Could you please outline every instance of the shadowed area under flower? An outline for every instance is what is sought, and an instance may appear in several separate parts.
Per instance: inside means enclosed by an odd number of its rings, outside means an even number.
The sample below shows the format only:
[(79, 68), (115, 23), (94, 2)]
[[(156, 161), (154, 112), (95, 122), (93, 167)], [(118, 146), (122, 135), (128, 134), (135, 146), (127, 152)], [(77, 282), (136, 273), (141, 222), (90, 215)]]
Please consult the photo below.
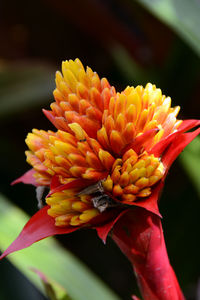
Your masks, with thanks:
[[(81, 62), (77, 59), (63, 62), (62, 67), (62, 73), (56, 72), (56, 88), (54, 92), (55, 102), (51, 104), (51, 111), (44, 110), (45, 115), (56, 126), (56, 131), (47, 131), (35, 129), (27, 136), (26, 143), (30, 149), (26, 152), (27, 162), (34, 168), (18, 179), (14, 183), (22, 182), (49, 188), (49, 193), (46, 198), (46, 206), (32, 217), (16, 240), (5, 252), (1, 258), (12, 252), (22, 249), (41, 239), (51, 235), (68, 233), (83, 227), (97, 228), (97, 232), (104, 242), (109, 232), (114, 228), (114, 241), (118, 233), (117, 229), (121, 224), (120, 218), (125, 221), (126, 215), (143, 214), (155, 219), (155, 226), (150, 225), (152, 231), (156, 230), (162, 232), (158, 207), (158, 199), (170, 166), (183, 149), (199, 134), (200, 128), (188, 133), (185, 132), (200, 125), (200, 120), (178, 120), (177, 117), (180, 107), (171, 108), (171, 99), (162, 94), (161, 90), (149, 83), (145, 86), (128, 87), (120, 93), (115, 91), (105, 78), (101, 79), (89, 67), (85, 70)], [(145, 299), (173, 299), (168, 296), (161, 298), (159, 291), (153, 291), (158, 284), (158, 279), (155, 275), (149, 287), (155, 297), (147, 296), (146, 281), (140, 284)], [(178, 284), (174, 284), (176, 277), (170, 275), (166, 283), (173, 282), (177, 300), (183, 299)], [(161, 250), (172, 273), (164, 243)], [(141, 217), (137, 227), (142, 229), (146, 218)], [(133, 228), (135, 238), (141, 239), (140, 232)], [(148, 255), (154, 255), (152, 250), (159, 251), (157, 242)], [(121, 248), (123, 237), (120, 233), (120, 238), (117, 242)], [(161, 282), (162, 288), (166, 289), (165, 282)], [(150, 237), (146, 236), (147, 244)], [(135, 260), (131, 261), (135, 265)]]

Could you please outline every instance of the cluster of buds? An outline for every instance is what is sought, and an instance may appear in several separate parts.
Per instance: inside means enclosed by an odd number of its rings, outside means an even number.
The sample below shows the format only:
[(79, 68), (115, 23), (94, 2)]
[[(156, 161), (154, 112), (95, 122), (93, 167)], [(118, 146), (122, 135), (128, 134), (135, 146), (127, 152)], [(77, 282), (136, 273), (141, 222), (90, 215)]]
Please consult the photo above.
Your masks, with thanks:
[(100, 182), (103, 189), (100, 196), (100, 201), (104, 196), (104, 205), (94, 205), (95, 192), (89, 195), (78, 194), (82, 191), (78, 188), (64, 190), (52, 194), (46, 198), (46, 202), (50, 207), (48, 214), (55, 218), (55, 226), (77, 226), (87, 223), (106, 209), (113, 207), (113, 201), (119, 204), (130, 205), (134, 202), (151, 195), (151, 190), (162, 178), (165, 172), (165, 168), (160, 157), (153, 156), (152, 148), (160, 141), (170, 134), (176, 132), (182, 121), (176, 119), (180, 107), (171, 108), (171, 98), (163, 96), (161, 90), (149, 83), (143, 88), (142, 86), (128, 87), (121, 93), (116, 93), (115, 88), (111, 86), (105, 78), (101, 79), (89, 68), (85, 70), (79, 59), (62, 62), (62, 73), (56, 72), (56, 88), (54, 92), (55, 102), (51, 104), (51, 111), (44, 110), (45, 114), (58, 130), (56, 132), (39, 130), (34, 129), (32, 133), (29, 133), (26, 142), (29, 148), (26, 152), (27, 162), (33, 166), (35, 179), (38, 185), (49, 186), (53, 177), (57, 175), (59, 183), (63, 185), (80, 178), (88, 180), (88, 185)]
[(162, 94), (161, 90), (149, 83), (145, 86), (128, 87), (120, 93), (114, 89), (105, 78), (100, 79), (98, 75), (89, 68), (85, 70), (79, 59), (62, 62), (62, 73), (56, 72), (56, 88), (54, 92), (55, 102), (51, 104), (51, 110), (43, 110), (48, 119), (57, 127), (55, 132), (34, 129), (27, 137), (26, 142), (29, 148), (26, 152), (27, 161), (33, 168), (15, 181), (32, 184), (40, 189), (46, 188), (50, 191), (45, 200), (47, 204), (35, 214), (27, 223), (18, 237), (3, 254), (0, 259), (13, 252), (29, 246), (35, 242), (52, 235), (69, 233), (83, 227), (91, 227), (96, 229), (100, 238), (105, 242), (108, 234), (112, 229), (112, 238), (132, 263), (144, 300), (183, 300), (184, 296), (181, 291), (167, 255), (158, 206), (159, 195), (170, 166), (183, 149), (200, 133), (200, 128), (187, 133), (185, 132), (200, 125), (200, 120), (178, 120), (177, 117), (180, 107), (171, 108), (171, 99)]

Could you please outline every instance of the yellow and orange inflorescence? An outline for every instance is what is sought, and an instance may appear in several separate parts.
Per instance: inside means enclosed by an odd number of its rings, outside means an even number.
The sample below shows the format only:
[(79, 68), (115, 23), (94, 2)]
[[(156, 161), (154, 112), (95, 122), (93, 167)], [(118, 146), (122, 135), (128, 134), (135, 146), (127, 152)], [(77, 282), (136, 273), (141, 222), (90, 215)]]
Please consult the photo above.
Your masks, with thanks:
[[(54, 92), (55, 102), (51, 104), (51, 111), (43, 111), (57, 128), (57, 132), (39, 130), (35, 129), (27, 136), (26, 142), (29, 148), (26, 154), (28, 163), (36, 170), (34, 175), (38, 185), (49, 186), (53, 176), (57, 176), (61, 184), (65, 184), (80, 178), (88, 180), (88, 185), (92, 183), (101, 183), (101, 188), (84, 190), (78, 187), (53, 193), (45, 199), (50, 207), (48, 211), (49, 215), (55, 218), (55, 226), (76, 226), (88, 223), (102, 212), (102, 200), (105, 194), (109, 195), (116, 204), (130, 204), (151, 194), (152, 188), (164, 176), (165, 168), (160, 157), (155, 157), (150, 151), (154, 145), (171, 133), (175, 132), (181, 123), (176, 117), (179, 111), (179, 107), (171, 108), (171, 98), (163, 95), (160, 89), (149, 83), (145, 86), (128, 87), (122, 93), (117, 93), (105, 78), (101, 79), (89, 68), (85, 70), (79, 59), (63, 62), (62, 69), (63, 76), (60, 72), (56, 72), (56, 88)], [(143, 135), (150, 133), (148, 137), (138, 142)], [(101, 203), (101, 209), (99, 204), (93, 200), (98, 198)], [(105, 204), (105, 209), (110, 206)]]
[(97, 73), (93, 72), (91, 68), (87, 67), (86, 71), (78, 58), (74, 61), (70, 60), (62, 63), (62, 73), (58, 71), (56, 73), (56, 88), (53, 93), (56, 102), (51, 104), (51, 112), (47, 111), (44, 111), (49, 119), (52, 121), (57, 128), (65, 131), (70, 132), (69, 124), (76, 122), (83, 128), (90, 137), (96, 138), (97, 130), (101, 129), (103, 112), (108, 108), (109, 102), (111, 97), (116, 95), (115, 88), (110, 86), (110, 85), (106, 78), (100, 79)]
[(148, 155), (146, 151), (139, 155), (135, 151), (130, 148), (122, 157), (122, 159), (119, 158), (115, 160), (112, 168), (111, 173), (102, 183), (104, 189), (110, 193), (115, 197), (119, 198), (121, 202), (129, 204), (134, 201), (138, 198), (143, 197), (148, 197), (151, 193), (151, 186), (158, 182), (163, 176), (164, 172), (164, 167), (162, 163), (159, 159), (152, 154)]

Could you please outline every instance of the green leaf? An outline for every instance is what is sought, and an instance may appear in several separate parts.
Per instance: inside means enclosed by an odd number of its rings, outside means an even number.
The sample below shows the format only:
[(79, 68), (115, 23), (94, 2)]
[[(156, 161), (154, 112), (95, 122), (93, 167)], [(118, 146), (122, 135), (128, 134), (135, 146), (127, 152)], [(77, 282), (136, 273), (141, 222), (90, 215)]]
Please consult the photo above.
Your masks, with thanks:
[(140, 0), (136, 0), (141, 4), (148, 9), (148, 10), (162, 21), (168, 25), (179, 35), (195, 50), (198, 55), (200, 55), (200, 29), (199, 31), (200, 25), (200, 2), (197, 0)]
[(26, 110), (27, 108), (36, 106), (46, 102), (47, 100), (52, 98), (52, 92), (55, 86), (54, 79), (54, 73), (50, 67), (43, 64), (19, 63), (17, 64), (1, 66), (0, 71), (0, 117), (6, 117), (19, 112)]
[(199, 195), (200, 195), (200, 178), (199, 174), (200, 166), (200, 137), (196, 137), (194, 141), (193, 141), (189, 144), (181, 155), (180, 158), (180, 160), (183, 166), (190, 177)]
[[(65, 289), (72, 299), (77, 300), (119, 300), (119, 297), (113, 292), (84, 265), (70, 253), (62, 248), (54, 238), (48, 238), (32, 245), (31, 247), (9, 255), (8, 258), (26, 277), (42, 291), (44, 292), (41, 281), (31, 270), (32, 267), (39, 270), (49, 278), (56, 282)], [(0, 194), (0, 249), (4, 251), (17, 236), (28, 219), (28, 216), (18, 208), (11, 203)]]

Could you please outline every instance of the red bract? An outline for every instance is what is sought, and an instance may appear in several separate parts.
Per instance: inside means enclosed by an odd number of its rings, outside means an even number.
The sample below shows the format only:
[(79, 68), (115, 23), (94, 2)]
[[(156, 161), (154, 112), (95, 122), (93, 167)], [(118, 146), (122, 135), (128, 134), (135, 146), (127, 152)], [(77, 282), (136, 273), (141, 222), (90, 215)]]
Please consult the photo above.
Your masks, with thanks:
[[(57, 88), (54, 92), (55, 101), (51, 106), (51, 110), (44, 113), (58, 130), (54, 132), (34, 129), (25, 140), (30, 150), (26, 152), (28, 162), (34, 167), (13, 183), (21, 182), (46, 187), (50, 190), (46, 198), (47, 205), (36, 213), (25, 226), (19, 236), (2, 255), (1, 258), (15, 251), (25, 248), (42, 239), (53, 235), (69, 233), (82, 228), (94, 228), (104, 244), (109, 233), (122, 251), (129, 259), (133, 266), (144, 300), (179, 300), (184, 299), (176, 278), (167, 256), (158, 206), (158, 200), (168, 171), (172, 163), (180, 153), (200, 132), (200, 127), (191, 132), (185, 132), (200, 125), (200, 121), (196, 120), (181, 121), (176, 119), (180, 107), (171, 108), (171, 99), (162, 95), (161, 91), (149, 83), (146, 87), (128, 87), (121, 93), (117, 93), (104, 77), (101, 81), (97, 74), (89, 68), (85, 71), (80, 61), (65, 61), (62, 67), (63, 75), (57, 72), (56, 79)], [(139, 299), (135, 295), (132, 299)]]

